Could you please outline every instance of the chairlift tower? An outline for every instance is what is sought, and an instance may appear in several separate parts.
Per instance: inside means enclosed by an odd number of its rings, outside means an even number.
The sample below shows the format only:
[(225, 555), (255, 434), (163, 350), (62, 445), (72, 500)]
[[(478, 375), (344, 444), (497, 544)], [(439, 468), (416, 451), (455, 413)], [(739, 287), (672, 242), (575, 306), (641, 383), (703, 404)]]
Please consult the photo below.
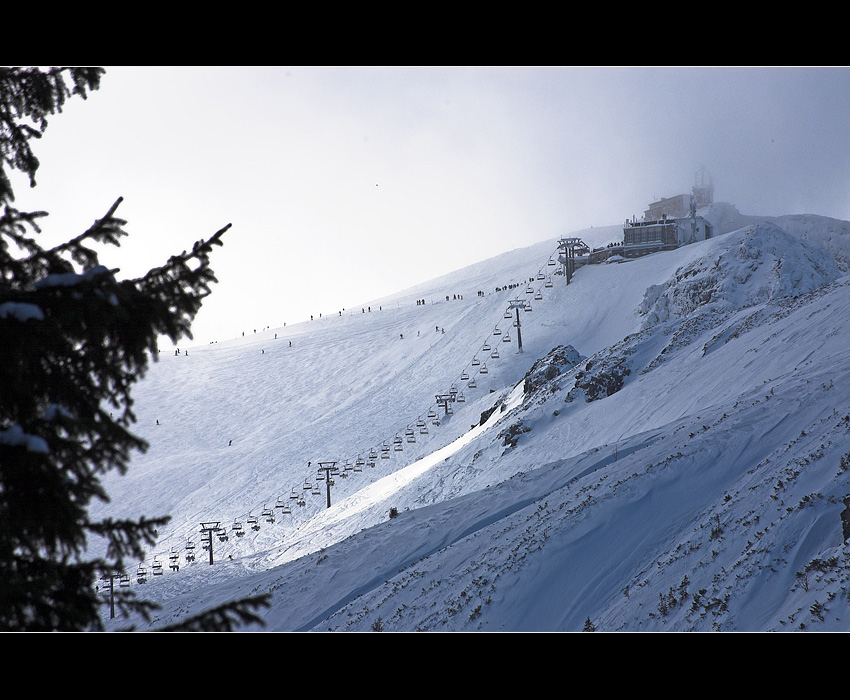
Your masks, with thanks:
[(213, 533), (220, 529), (220, 521), (201, 522), (201, 526), (202, 542), (205, 536), (208, 543), (209, 547), (209, 563), (211, 566), (214, 562), (213, 551)]
[(319, 471), (325, 473), (325, 477), (327, 498), (327, 508), (331, 508), (331, 487), (334, 483), (332, 476), (338, 473), (338, 468), (336, 468), (336, 461), (319, 461)]
[(436, 401), (438, 405), (443, 407), (446, 415), (453, 413), (451, 409), (450, 404), (455, 401), (456, 393), (448, 393), (446, 394), (439, 394), (435, 395)]
[(516, 325), (518, 345), (518, 353), (523, 353), (521, 330), (520, 313), (519, 315), (520, 310), (530, 309), (530, 304), (523, 300), (517, 299), (509, 301), (509, 309), (515, 309), (516, 315)]
[(586, 245), (578, 238), (572, 237), (570, 238), (563, 238), (558, 241), (559, 248), (563, 253), (562, 257), (566, 282), (567, 286), (570, 282), (571, 277), (575, 270), (575, 248)]
[(114, 580), (118, 575), (118, 573), (114, 571), (107, 571), (102, 574), (102, 580), (109, 582), (108, 583), (108, 592), (110, 608), (110, 617), (111, 619), (115, 617), (114, 587)]

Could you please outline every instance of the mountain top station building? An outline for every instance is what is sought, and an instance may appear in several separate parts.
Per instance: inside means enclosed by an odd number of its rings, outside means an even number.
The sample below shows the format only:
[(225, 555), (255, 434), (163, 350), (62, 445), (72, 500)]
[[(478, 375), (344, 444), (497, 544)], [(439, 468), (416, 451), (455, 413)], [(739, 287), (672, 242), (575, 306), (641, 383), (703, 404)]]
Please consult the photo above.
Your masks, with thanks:
[(712, 233), (710, 223), (702, 217), (696, 215), (697, 208), (713, 203), (713, 187), (709, 178), (707, 183), (705, 170), (701, 169), (697, 174), (697, 181), (690, 195), (683, 194), (657, 201), (651, 204), (640, 221), (634, 220), (625, 222), (623, 245), (617, 252), (626, 258), (632, 258), (660, 251), (672, 250), (685, 245), (710, 238)]

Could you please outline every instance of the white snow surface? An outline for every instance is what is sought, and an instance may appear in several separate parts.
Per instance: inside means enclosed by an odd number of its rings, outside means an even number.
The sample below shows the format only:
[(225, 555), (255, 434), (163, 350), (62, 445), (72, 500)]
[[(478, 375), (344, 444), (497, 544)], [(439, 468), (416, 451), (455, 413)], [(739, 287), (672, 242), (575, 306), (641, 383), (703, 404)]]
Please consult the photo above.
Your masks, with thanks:
[[(548, 261), (557, 255), (557, 239), (505, 254), (355, 309), (214, 344), (164, 351), (135, 389), (136, 432), (151, 444), (124, 476), (110, 474), (104, 482), (112, 502), (94, 507), (94, 516), (172, 516), (147, 558), (127, 569), (134, 592), (163, 606), (151, 621), (104, 618), (108, 629), (156, 630), (223, 603), (261, 592), (272, 596), (260, 631), (479, 631), (492, 632), (581, 631), (589, 619), (598, 631), (848, 631), (850, 627), (850, 554), (842, 536), (841, 514), (850, 490), (850, 331), (847, 223), (810, 215), (755, 221), (717, 203), (702, 215), (743, 225), (698, 244), (614, 265), (583, 265), (568, 283)], [(618, 226), (571, 233), (596, 248), (622, 236)], [(213, 539), (213, 564), (201, 547), (201, 522), (220, 522), (228, 540)], [(331, 507), (316, 468), (331, 461), (340, 469), (331, 489)], [(519, 312), (524, 352), (519, 353), (515, 313), (505, 319), (510, 300), (527, 301), (533, 310)], [(465, 396), (446, 417), (436, 398), (454, 387)], [(399, 435), (403, 450), (358, 467)], [(231, 527), (254, 516), (261, 528), (238, 538)], [(136, 581), (136, 565), (148, 570), (147, 583)], [(187, 562), (188, 542), (196, 544), (197, 558)], [(151, 576), (155, 561), (163, 564), (163, 575)], [(535, 364), (534, 382), (523, 379)]]

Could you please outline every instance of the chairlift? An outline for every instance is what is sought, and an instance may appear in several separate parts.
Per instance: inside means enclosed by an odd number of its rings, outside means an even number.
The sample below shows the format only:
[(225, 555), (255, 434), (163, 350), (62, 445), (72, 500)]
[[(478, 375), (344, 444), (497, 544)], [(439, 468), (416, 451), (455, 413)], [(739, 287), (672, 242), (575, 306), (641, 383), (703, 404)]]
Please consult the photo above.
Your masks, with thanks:
[(265, 506), (261, 514), (265, 519), (268, 523), (274, 523), (275, 519), (273, 510)]
[(493, 359), (499, 359), (500, 355), (498, 349), (499, 348), (495, 348), (492, 352), (490, 356)]
[(533, 287), (529, 285), (528, 287), (527, 285), (526, 292), (528, 294), (533, 294), (534, 292), (534, 291)]
[(146, 567), (140, 564), (137, 571), (137, 581), (140, 585), (146, 583), (147, 579), (147, 572)]
[(260, 526), (257, 516), (249, 515), (247, 522), (250, 526), (252, 530), (256, 531), (260, 531)]
[(428, 418), (432, 418), (436, 417), (436, 413), (434, 409), (433, 408), (429, 408), (427, 415)]
[(242, 522), (237, 519), (235, 519), (231, 527), (232, 532), (238, 537), (241, 537), (245, 535), (243, 527)]
[[(355, 462), (353, 472), (358, 473), (362, 472), (363, 465), (365, 464), (365, 460), (359, 459)], [(314, 489), (313, 493), (317, 493), (316, 489), (315, 491)]]
[(539, 291), (535, 294), (534, 299), (540, 301), (538, 300), (543, 300), (543, 296), (542, 291), (537, 290)]
[(321, 481), (325, 480), (325, 476), (323, 471), (322, 470), (318, 470), (315, 478), (316, 478), (317, 481)]
[(170, 557), (170, 568), (174, 571), (179, 571), (179, 554), (172, 550)]
[(524, 307), (524, 311), (526, 312), (530, 312), (533, 310), (531, 305), (530, 303), (526, 303)]
[(555, 266), (556, 264), (556, 263), (553, 257), (550, 256), (548, 263), (549, 266)]
[(369, 460), (373, 460), (377, 459), (378, 455), (374, 448), (371, 448), (369, 454)]
[(163, 574), (162, 564), (155, 556), (152, 566), (152, 572), (154, 576), (158, 576)]
[(505, 319), (510, 319), (511, 317), (510, 309), (506, 309), (504, 316)]
[(384, 459), (389, 459), (390, 457), (390, 449), (389, 445), (385, 444), (383, 444), (381, 448), (381, 458)]
[(130, 576), (126, 573), (122, 573), (119, 582), (119, 587), (130, 587)]
[(470, 378), (469, 377), (468, 373), (464, 370), (465, 371), (462, 371), (460, 378), (461, 381), (466, 381)]
[(428, 434), (428, 430), (427, 426), (423, 421), (423, 423), (419, 430), (420, 434), (424, 434), (422, 435)]
[(226, 529), (222, 528), (218, 528), (217, 533), (219, 540), (222, 542), (228, 541), (229, 537), (228, 537)]
[(297, 499), (298, 495), (297, 491), (295, 487), (293, 487), (290, 494), (290, 499)]
[(498, 326), (496, 326), (493, 331), (493, 335), (497, 335), (495, 336), (501, 335), (501, 331)]
[(477, 387), (477, 383), (474, 377), (468, 382), (468, 387), (473, 389)]
[(480, 364), (480, 362), (477, 357), (474, 357), (471, 363), (473, 367), (474, 366), (479, 366)]
[(290, 514), (291, 510), (288, 501), (279, 496), (276, 503), (275, 507), (281, 509), (282, 514)]
[(553, 287), (553, 283), (551, 278), (552, 277), (548, 278), (544, 285), (544, 287), (548, 288), (552, 288)]
[(305, 481), (303, 485), (302, 490), (309, 490), (313, 487), (309, 479), (305, 479)]
[(488, 374), (488, 370), (485, 362), (485, 364), (482, 365), (479, 371), (480, 374)]
[(459, 392), (456, 399), (457, 402), (465, 402), (465, 398), (463, 392)]
[(542, 271), (540, 271), (537, 276), (537, 280), (541, 280), (545, 279), (545, 276)]
[(353, 470), (353, 466), (351, 465), (350, 460), (346, 459), (343, 466), (343, 477), (347, 471), (348, 472), (349, 472)]
[(482, 348), (483, 351), (485, 352), (489, 352), (491, 348), (490, 347), (489, 343), (485, 342)]

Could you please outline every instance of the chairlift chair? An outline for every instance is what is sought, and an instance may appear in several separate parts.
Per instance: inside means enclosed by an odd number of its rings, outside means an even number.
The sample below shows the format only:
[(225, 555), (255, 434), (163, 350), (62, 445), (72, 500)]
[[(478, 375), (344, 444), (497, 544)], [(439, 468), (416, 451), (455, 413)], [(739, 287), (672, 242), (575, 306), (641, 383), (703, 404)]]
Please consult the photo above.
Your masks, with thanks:
[(545, 279), (545, 275), (540, 271), (537, 276), (538, 281), (539, 280), (541, 280)]
[(534, 299), (537, 300), (543, 300), (543, 295), (541, 291), (539, 291), (535, 294)]
[(459, 392), (456, 399), (457, 402), (465, 402), (465, 398), (463, 392)]
[(497, 335), (495, 336), (501, 335), (501, 331), (498, 326), (496, 326), (493, 331), (493, 335)]
[(490, 356), (493, 359), (499, 359), (500, 355), (498, 349), (499, 348), (495, 348), (492, 352)]
[(527, 294), (533, 294), (534, 292), (534, 290), (532, 286), (527, 286), (526, 291)]
[(549, 266), (555, 266), (556, 264), (556, 263), (553, 257), (550, 256), (548, 263)]
[(156, 557), (152, 564), (152, 572), (154, 576), (162, 575), (163, 571), (162, 570), (162, 564)]
[(474, 377), (469, 380), (467, 387), (471, 388), (476, 388), (477, 384), (475, 379)]
[(480, 374), (488, 374), (488, 370), (485, 362), (485, 364), (482, 365), (479, 371)]
[(137, 570), (137, 581), (140, 585), (146, 583), (147, 577), (147, 572), (146, 568), (141, 563)]
[(511, 314), (509, 309), (506, 309), (504, 316), (505, 319), (509, 319), (511, 318)]
[(489, 352), (491, 348), (490, 347), (489, 343), (485, 342), (482, 348), (483, 351), (485, 352)]
[(474, 357), (471, 363), (473, 367), (474, 366), (479, 366), (480, 364), (480, 362), (477, 357)]
[(544, 285), (544, 287), (548, 288), (552, 288), (553, 287), (553, 283), (550, 276), (550, 278), (548, 278)]
[(130, 583), (130, 579), (128, 574), (124, 573), (120, 576), (119, 585), (121, 587), (129, 587)]
[(460, 378), (461, 381), (466, 381), (470, 378), (469, 377), (468, 373), (464, 370), (465, 371), (462, 371)]
[(247, 523), (250, 525), (252, 530), (256, 531), (260, 531), (260, 525), (256, 516), (250, 515), (247, 519)]

